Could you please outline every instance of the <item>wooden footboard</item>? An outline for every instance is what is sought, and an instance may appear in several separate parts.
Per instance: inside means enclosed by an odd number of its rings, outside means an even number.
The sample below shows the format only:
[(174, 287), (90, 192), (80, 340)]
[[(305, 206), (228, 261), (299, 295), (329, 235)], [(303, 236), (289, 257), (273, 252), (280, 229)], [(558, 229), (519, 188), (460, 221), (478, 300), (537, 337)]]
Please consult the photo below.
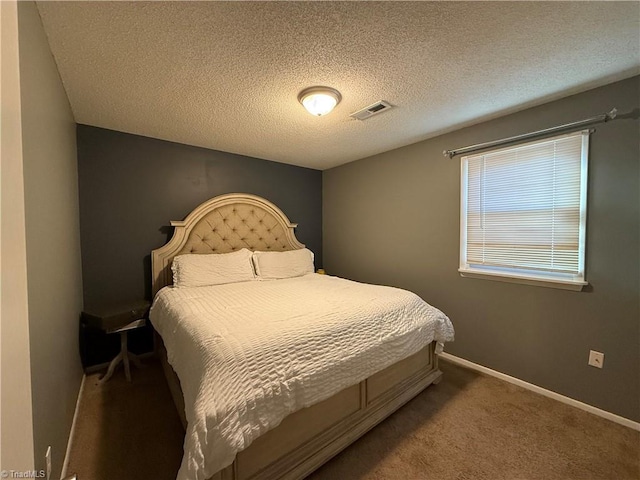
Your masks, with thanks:
[[(377, 373), (360, 383), (347, 388), (322, 402), (289, 415), (279, 426), (254, 441), (246, 450), (239, 452), (233, 464), (214, 475), (210, 480), (302, 479), (356, 440), (431, 384), (439, 381), (442, 375), (438, 367), (434, 342), (417, 353)], [(184, 403), (177, 377), (166, 360), (166, 352), (161, 342), (158, 342), (160, 355), (168, 382), (182, 421), (185, 426)]]

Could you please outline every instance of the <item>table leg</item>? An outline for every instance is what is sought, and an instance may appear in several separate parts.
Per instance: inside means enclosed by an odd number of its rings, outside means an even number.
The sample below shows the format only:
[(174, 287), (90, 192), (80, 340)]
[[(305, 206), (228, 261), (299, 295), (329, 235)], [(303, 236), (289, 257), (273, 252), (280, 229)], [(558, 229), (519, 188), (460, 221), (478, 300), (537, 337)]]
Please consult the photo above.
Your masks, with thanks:
[(110, 363), (107, 372), (100, 380), (100, 384), (104, 383), (110, 379), (113, 374), (118, 363), (122, 360), (123, 356), (122, 350)]

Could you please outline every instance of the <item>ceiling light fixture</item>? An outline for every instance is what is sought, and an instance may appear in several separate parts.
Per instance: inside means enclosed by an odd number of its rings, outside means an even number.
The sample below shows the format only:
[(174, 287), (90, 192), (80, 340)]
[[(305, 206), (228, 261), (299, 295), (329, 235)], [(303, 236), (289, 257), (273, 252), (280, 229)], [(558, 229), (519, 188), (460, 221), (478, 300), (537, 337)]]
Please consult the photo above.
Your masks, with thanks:
[(303, 89), (298, 96), (298, 100), (306, 109), (310, 113), (315, 116), (320, 116), (325, 115), (332, 111), (335, 106), (341, 101), (341, 96), (340, 92), (333, 88), (320, 86), (316, 86)]

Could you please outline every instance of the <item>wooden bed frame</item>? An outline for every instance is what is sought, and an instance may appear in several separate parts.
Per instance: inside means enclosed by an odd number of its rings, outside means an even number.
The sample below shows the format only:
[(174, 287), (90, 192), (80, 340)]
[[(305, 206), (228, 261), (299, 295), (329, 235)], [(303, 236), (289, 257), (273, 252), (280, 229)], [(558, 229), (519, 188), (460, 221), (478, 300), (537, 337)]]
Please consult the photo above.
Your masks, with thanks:
[[(286, 479), (302, 479), (356, 440), (430, 385), (440, 382), (441, 376), (434, 342), (417, 353), (387, 368), (317, 404), (294, 413), (285, 418), (280, 425), (257, 439), (246, 449), (238, 453), (232, 465), (214, 474), (209, 480)], [(280, 209), (266, 199), (252, 195), (235, 193), (216, 197), (200, 205), (183, 220), (170, 222), (175, 230), (172, 238), (166, 245), (152, 252), (152, 275), (154, 296), (162, 287), (172, 284), (171, 263), (176, 255), (188, 253), (226, 253), (240, 249), (285, 251), (305, 247), (295, 238), (294, 229), (298, 224), (292, 224)], [(182, 422), (186, 426), (183, 397), (178, 378), (168, 362), (164, 346), (159, 339), (157, 348), (172, 395)]]

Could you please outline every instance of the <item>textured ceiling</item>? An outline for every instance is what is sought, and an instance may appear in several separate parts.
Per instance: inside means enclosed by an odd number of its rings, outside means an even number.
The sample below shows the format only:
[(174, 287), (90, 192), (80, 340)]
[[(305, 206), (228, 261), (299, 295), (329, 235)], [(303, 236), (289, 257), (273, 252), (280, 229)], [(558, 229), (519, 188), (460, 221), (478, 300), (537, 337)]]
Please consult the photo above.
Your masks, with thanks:
[[(38, 2), (39, 11), (77, 122), (100, 127), (318, 169), (325, 169), (415, 142), (464, 126), (637, 74), (640, 66), (640, 2)], [(344, 99), (331, 114), (321, 118), (310, 116), (297, 101), (299, 91), (312, 85), (327, 85), (340, 90)], [(384, 100), (397, 107), (365, 121), (350, 119), (349, 114), (379, 100)]]

